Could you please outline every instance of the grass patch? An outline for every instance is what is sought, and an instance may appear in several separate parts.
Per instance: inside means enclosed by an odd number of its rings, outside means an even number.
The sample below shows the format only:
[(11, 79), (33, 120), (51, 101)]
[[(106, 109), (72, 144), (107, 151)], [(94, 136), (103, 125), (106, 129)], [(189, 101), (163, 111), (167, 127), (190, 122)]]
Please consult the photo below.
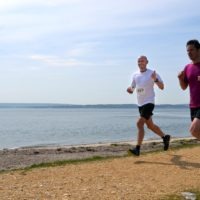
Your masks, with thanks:
[(160, 200), (184, 200), (185, 198), (181, 196), (175, 195), (169, 195), (165, 197)]
[[(141, 150), (140, 156), (139, 157), (147, 155), (152, 154), (152, 155), (165, 152), (165, 153), (171, 151), (177, 151), (181, 149), (185, 149), (189, 148), (192, 149), (190, 148), (200, 147), (200, 144), (198, 143), (192, 143), (192, 139), (191, 141), (189, 140), (183, 140), (179, 141), (174, 141), (170, 143), (174, 145), (172, 147), (171, 145), (168, 151), (163, 151), (163, 149), (162, 148), (156, 149), (145, 150)], [(124, 155), (124, 157), (131, 156), (138, 157), (136, 156), (131, 153), (127, 151), (127, 155)]]
[(81, 159), (64, 160), (60, 160), (52, 162), (43, 163), (31, 165), (31, 166), (24, 168), (22, 169), (26, 171), (27, 171), (38, 168), (42, 168), (53, 167), (62, 166), (70, 164), (79, 164), (83, 163), (99, 161), (111, 159), (118, 157), (120, 156), (110, 156), (106, 157), (100, 156), (93, 156), (93, 157)]
[[(185, 200), (186, 198), (181, 194), (175, 195), (177, 194), (170, 194), (172, 195), (168, 195), (160, 199), (163, 200)], [(188, 192), (195, 194), (196, 196), (195, 200), (200, 200), (200, 190), (198, 189), (191, 189), (189, 190), (185, 190)]]
[(0, 174), (2, 173), (5, 173), (17, 171), (21, 171), (22, 170), (27, 171), (38, 168), (43, 168), (52, 167), (63, 166), (69, 164), (77, 164), (89, 162), (99, 161), (109, 159), (115, 158), (114, 156), (110, 157), (95, 156), (93, 157), (82, 159), (77, 159), (65, 160), (61, 160), (50, 162), (41, 163), (37, 164), (34, 164), (30, 166), (24, 168), (16, 169), (6, 170), (2, 170), (1, 169)]
[(113, 143), (111, 144), (109, 145), (111, 146), (120, 146), (122, 144)]
[(196, 142), (195, 144), (194, 141), (195, 140), (179, 140), (181, 141), (177, 141), (171, 142), (172, 146), (173, 144), (177, 145), (169, 148), (176, 149), (188, 148), (200, 146), (200, 144)]

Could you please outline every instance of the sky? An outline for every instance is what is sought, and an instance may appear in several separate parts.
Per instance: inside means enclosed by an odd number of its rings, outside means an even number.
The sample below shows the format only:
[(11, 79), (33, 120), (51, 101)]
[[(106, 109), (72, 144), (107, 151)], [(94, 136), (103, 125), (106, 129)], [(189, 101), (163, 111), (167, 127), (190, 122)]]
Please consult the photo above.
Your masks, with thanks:
[(55, 103), (78, 104), (136, 104), (136, 94), (129, 95), (126, 91), (131, 82), (131, 76), (134, 71), (138, 70), (137, 59), (140, 55), (146, 55), (149, 60), (148, 67), (155, 70), (162, 78), (165, 84), (165, 90), (156, 89), (156, 104), (180, 104), (189, 102), (189, 90), (182, 91), (179, 86), (177, 76), (178, 72), (182, 70), (186, 64), (190, 62), (187, 56), (185, 46), (187, 41), (191, 39), (200, 39), (200, 14), (199, 10), (200, 0), (185, 1), (181, 0), (153, 0), (149, 1), (143, 0), (138, 1), (134, 0), (49, 0), (0, 0), (0, 103)]

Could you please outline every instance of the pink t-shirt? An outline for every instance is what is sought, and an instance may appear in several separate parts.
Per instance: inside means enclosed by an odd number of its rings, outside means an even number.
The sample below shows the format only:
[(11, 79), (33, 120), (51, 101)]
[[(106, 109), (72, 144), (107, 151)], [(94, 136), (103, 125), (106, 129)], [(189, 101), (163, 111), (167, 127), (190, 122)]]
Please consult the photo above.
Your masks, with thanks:
[(188, 83), (190, 91), (190, 106), (191, 108), (195, 108), (200, 107), (200, 63), (195, 63), (197, 64), (190, 64), (186, 65), (184, 70), (185, 74), (185, 82)]

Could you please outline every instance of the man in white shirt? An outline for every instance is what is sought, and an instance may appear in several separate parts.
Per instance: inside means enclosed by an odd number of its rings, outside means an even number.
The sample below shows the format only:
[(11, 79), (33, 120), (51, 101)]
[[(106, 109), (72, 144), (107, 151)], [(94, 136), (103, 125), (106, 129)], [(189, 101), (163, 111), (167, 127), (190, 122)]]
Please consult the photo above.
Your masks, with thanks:
[(127, 88), (127, 93), (132, 94), (136, 89), (138, 105), (140, 116), (137, 122), (138, 134), (137, 144), (135, 148), (129, 150), (133, 155), (139, 156), (140, 154), (140, 147), (142, 144), (145, 132), (144, 129), (144, 125), (146, 124), (148, 128), (159, 136), (163, 139), (164, 147), (164, 151), (168, 150), (169, 146), (170, 139), (170, 135), (165, 135), (159, 127), (153, 122), (152, 118), (155, 102), (155, 98), (154, 85), (157, 85), (159, 89), (163, 90), (164, 88), (164, 84), (160, 76), (154, 71), (150, 69), (147, 69), (148, 60), (146, 56), (141, 56), (138, 58), (138, 62), (139, 70), (133, 74), (132, 82), (131, 86)]

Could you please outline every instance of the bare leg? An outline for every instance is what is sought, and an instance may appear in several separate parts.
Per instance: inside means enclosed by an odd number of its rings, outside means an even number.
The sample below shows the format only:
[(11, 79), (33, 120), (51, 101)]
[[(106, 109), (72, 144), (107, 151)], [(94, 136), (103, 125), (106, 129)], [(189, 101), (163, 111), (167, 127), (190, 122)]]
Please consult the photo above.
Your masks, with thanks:
[(146, 120), (146, 123), (147, 127), (163, 139), (164, 147), (165, 152), (167, 149), (168, 151), (170, 139), (171, 136), (169, 135), (165, 135), (159, 127), (155, 124), (153, 122), (152, 118), (148, 119), (150, 120)]
[(140, 117), (137, 122), (138, 134), (137, 145), (141, 146), (141, 144), (142, 144), (145, 132), (144, 129), (145, 119), (142, 117)]
[(140, 147), (142, 144), (144, 137), (145, 132), (144, 129), (144, 125), (145, 123), (150, 130), (151, 130), (163, 139), (164, 147), (165, 152), (169, 147), (170, 135), (165, 135), (159, 127), (155, 124), (153, 122), (152, 118), (151, 118), (147, 120), (145, 118), (141, 117), (140, 117), (137, 122), (138, 134), (138, 136), (136, 148), (132, 149), (129, 149), (130, 152), (135, 155), (138, 156), (140, 155)]
[(151, 117), (148, 121), (147, 119), (146, 122), (145, 122), (149, 130), (150, 129), (151, 130), (159, 136), (162, 137), (166, 136), (165, 135), (159, 127), (155, 124), (154, 123)]
[(200, 140), (200, 119), (196, 118), (195, 117), (191, 124), (190, 129), (190, 133), (199, 140)]

